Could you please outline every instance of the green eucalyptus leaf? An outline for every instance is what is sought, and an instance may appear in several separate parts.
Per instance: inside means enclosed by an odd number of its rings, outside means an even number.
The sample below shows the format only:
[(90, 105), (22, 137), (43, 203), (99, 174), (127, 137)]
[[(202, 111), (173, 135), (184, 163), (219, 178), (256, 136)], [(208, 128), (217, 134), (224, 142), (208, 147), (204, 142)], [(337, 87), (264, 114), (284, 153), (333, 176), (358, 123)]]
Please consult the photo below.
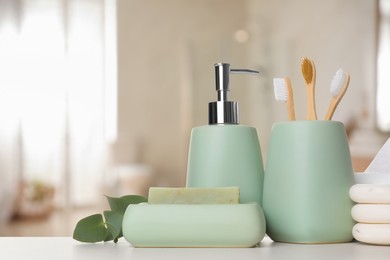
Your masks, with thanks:
[(87, 242), (91, 243), (104, 241), (107, 236), (108, 231), (103, 220), (103, 218), (102, 214), (96, 214), (89, 216), (80, 220), (77, 224), (74, 231), (73, 236), (74, 239), (83, 242)]
[(113, 236), (112, 236), (111, 232), (107, 232), (107, 234), (104, 240), (104, 242), (106, 242), (114, 240)]
[(129, 204), (136, 204), (144, 202), (147, 202), (147, 198), (137, 195), (127, 195), (119, 198), (106, 196), (107, 199), (110, 206), (111, 210), (116, 212), (122, 215), (124, 215), (125, 212)]
[(76, 240), (83, 242), (87, 242), (91, 243), (105, 241), (109, 241), (113, 240), (116, 244), (119, 238), (123, 236), (122, 229), (122, 224), (123, 216), (129, 204), (136, 204), (144, 202), (147, 202), (147, 198), (137, 195), (127, 195), (119, 198), (106, 196), (110, 206), (111, 211), (104, 211), (105, 223), (102, 214), (97, 214), (89, 216), (80, 220), (77, 224), (74, 230), (73, 237)]
[(123, 216), (120, 214), (114, 211), (105, 211), (103, 212), (106, 223), (106, 224), (108, 231), (111, 235), (112, 239), (114, 239), (115, 244), (121, 236), (122, 224)]

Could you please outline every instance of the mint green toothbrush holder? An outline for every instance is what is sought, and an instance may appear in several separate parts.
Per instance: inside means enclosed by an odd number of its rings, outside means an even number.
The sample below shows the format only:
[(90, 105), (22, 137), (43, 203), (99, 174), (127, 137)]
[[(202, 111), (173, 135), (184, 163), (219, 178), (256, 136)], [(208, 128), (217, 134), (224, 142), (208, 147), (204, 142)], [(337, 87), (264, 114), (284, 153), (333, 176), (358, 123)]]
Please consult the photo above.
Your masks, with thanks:
[(350, 200), (348, 192), (354, 181), (354, 176), (348, 142), (343, 123), (332, 121), (290, 121), (275, 124), (272, 129), (264, 179), (263, 208), (267, 222), (267, 233), (273, 241), (296, 243), (331, 243), (348, 242), (352, 240), (352, 229), (354, 222), (351, 216), (351, 209), (354, 203)]

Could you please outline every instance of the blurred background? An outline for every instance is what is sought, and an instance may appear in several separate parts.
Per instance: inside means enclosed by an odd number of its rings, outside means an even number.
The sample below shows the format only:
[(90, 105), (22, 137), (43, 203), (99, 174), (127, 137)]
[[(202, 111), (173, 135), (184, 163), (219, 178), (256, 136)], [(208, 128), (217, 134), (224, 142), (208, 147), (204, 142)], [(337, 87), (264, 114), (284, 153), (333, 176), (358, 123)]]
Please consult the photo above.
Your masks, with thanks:
[(301, 58), (307, 56), (315, 61), (317, 70), (316, 100), (318, 117), (322, 118), (326, 112), (330, 97), (329, 84), (336, 70), (342, 68), (351, 75), (350, 88), (335, 113), (334, 119), (344, 122), (348, 133), (355, 172), (363, 171), (389, 136), (390, 126), (390, 17), (390, 0), (275, 0), (59, 0), (0, 0), (0, 236), (70, 236), (76, 222), (81, 218), (108, 208), (103, 195), (119, 196), (129, 194), (147, 195), (149, 186), (185, 186), (188, 147), (191, 129), (196, 126), (207, 124), (207, 103), (216, 99), (213, 63), (226, 61), (234, 68), (247, 68), (261, 71), (260, 77), (232, 75), (230, 98), (240, 103), (241, 124), (251, 125), (257, 128), (263, 154), (266, 159), (270, 129), (275, 122), (287, 120), (287, 112), (284, 105), (274, 100), (272, 81), (274, 77), (290, 76), (293, 84), (297, 119), (305, 119), (305, 88), (300, 66)]

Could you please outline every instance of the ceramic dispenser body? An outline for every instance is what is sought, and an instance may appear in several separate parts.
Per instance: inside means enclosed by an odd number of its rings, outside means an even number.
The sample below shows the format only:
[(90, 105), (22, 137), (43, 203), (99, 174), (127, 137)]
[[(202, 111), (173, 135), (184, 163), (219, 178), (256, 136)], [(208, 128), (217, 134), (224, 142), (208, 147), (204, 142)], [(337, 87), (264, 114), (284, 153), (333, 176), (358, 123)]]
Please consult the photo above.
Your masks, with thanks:
[(256, 202), (261, 206), (262, 200), (264, 171), (260, 146), (256, 129), (249, 126), (239, 125), (238, 110), (237, 102), (227, 101), (227, 91), (229, 91), (228, 81), (228, 77), (231, 72), (242, 72), (240, 73), (253, 72), (246, 70), (230, 70), (229, 64), (215, 63), (216, 73), (216, 81), (218, 96), (218, 102), (209, 102), (209, 125), (197, 127), (192, 130), (190, 144), (187, 174), (187, 187), (217, 187), (238, 186), (240, 189), (240, 203)]

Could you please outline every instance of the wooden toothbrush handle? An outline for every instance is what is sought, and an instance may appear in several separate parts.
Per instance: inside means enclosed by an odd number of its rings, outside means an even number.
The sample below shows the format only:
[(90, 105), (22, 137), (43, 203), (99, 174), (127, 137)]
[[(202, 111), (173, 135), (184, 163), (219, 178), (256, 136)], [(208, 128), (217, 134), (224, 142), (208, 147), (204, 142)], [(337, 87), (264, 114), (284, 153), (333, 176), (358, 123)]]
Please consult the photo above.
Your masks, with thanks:
[(307, 119), (310, 120), (317, 120), (316, 110), (315, 101), (315, 90), (313, 85), (311, 84), (309, 85), (308, 85), (306, 89), (307, 97)]
[(294, 106), (293, 102), (288, 101), (287, 105), (288, 109), (288, 119), (291, 121), (295, 121), (296, 119), (295, 117)]
[(295, 115), (294, 101), (292, 84), (290, 79), (289, 78), (285, 78), (285, 80), (287, 87), (288, 98), (287, 100), (288, 118), (290, 121), (294, 121), (296, 120)]
[(330, 102), (328, 110), (324, 118), (324, 120), (331, 120), (332, 118), (336, 108), (338, 104), (336, 99), (334, 98), (332, 98)]

